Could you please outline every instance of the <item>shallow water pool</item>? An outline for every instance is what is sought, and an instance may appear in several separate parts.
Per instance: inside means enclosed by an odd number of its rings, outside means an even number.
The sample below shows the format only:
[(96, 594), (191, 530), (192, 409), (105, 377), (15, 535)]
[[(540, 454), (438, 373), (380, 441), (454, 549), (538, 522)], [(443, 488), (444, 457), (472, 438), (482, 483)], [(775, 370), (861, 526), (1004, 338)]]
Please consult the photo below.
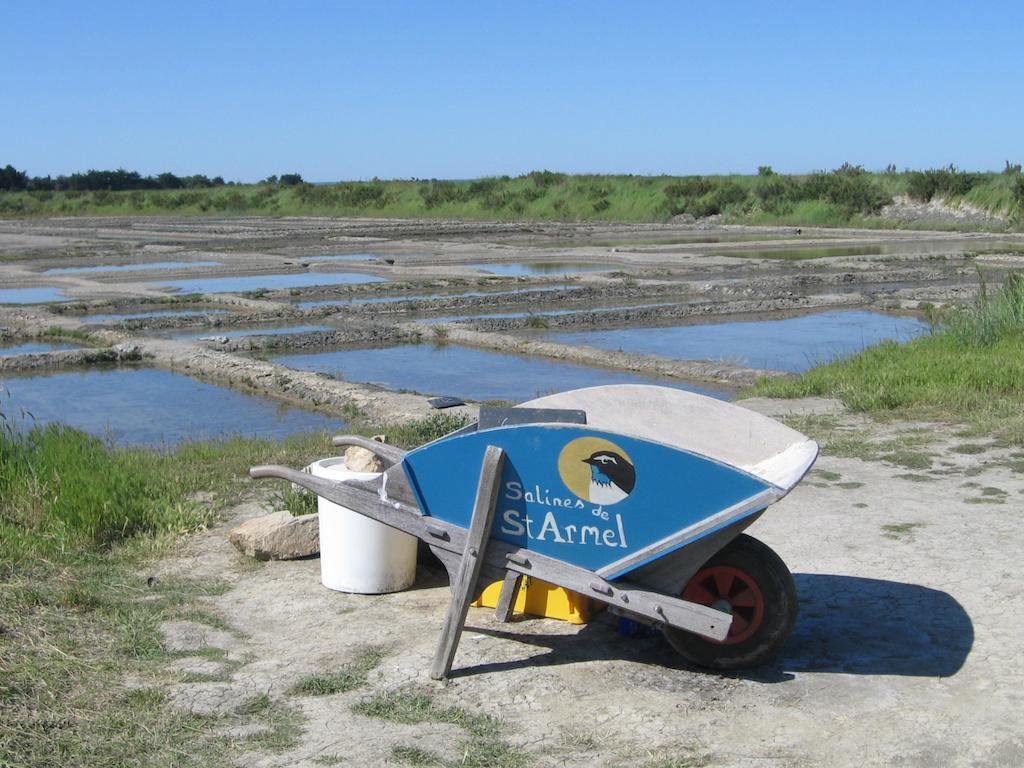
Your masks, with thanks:
[(553, 360), (518, 356), (449, 345), (418, 344), (369, 349), (344, 350), (310, 354), (282, 355), (273, 358), (275, 362), (296, 369), (327, 373), (349, 381), (375, 384), (393, 390), (406, 390), (433, 395), (450, 395), (473, 400), (496, 400), (522, 402), (544, 394), (592, 386), (615, 384), (657, 384), (695, 391), (723, 399), (731, 398), (731, 393), (684, 384), (674, 379), (643, 376)]
[[(82, 371), (65, 371), (27, 377), (8, 377), (3, 381), (8, 393), (0, 395), (0, 410), (9, 417), (15, 417), (22, 428), (37, 423), (60, 422), (100, 437), (110, 437), (118, 445), (174, 445), (184, 441), (243, 435), (278, 439), (292, 433), (307, 431), (344, 431), (345, 422), (317, 413), (309, 412), (262, 397), (241, 393), (159, 369), (123, 367)], [(30, 413), (33, 418), (17, 416), (23, 411)]]
[(22, 354), (42, 353), (61, 350), (81, 348), (81, 345), (68, 342), (36, 342), (38, 341), (27, 342), (7, 343), (0, 341), (0, 356), (8, 356)]
[(31, 304), (70, 301), (68, 297), (64, 296), (60, 288), (50, 287), (31, 287), (33, 288), (0, 289), (0, 304)]
[(887, 339), (905, 341), (929, 331), (929, 325), (918, 319), (865, 311), (838, 311), (812, 314), (780, 320), (760, 320), (683, 325), (667, 327), (637, 327), (624, 329), (547, 332), (543, 338), (563, 343), (690, 360), (727, 360), (751, 367), (792, 372), (804, 371), (815, 365), (847, 356)]

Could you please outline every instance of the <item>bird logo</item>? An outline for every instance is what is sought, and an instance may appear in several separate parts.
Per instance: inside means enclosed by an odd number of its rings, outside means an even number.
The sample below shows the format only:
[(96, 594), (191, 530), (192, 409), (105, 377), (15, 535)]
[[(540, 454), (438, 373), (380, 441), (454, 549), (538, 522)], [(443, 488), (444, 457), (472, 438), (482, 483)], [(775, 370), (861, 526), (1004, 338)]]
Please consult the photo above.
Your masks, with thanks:
[(616, 504), (627, 498), (636, 485), (636, 470), (630, 458), (623, 449), (606, 439), (595, 437), (583, 437), (570, 441), (559, 454), (558, 467), (560, 475), (567, 488), (579, 498), (600, 505)]
[(625, 499), (634, 488), (636, 476), (634, 466), (622, 456), (614, 451), (600, 450), (582, 461), (590, 466), (591, 476), (589, 488), (589, 501), (600, 504), (613, 504)]

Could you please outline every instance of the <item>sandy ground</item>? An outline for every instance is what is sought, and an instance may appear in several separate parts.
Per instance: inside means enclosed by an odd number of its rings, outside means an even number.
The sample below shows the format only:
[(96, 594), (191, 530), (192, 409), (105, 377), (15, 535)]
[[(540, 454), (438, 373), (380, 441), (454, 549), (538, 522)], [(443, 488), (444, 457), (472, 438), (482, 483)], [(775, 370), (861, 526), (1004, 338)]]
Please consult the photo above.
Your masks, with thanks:
[[(980, 453), (959, 453), (966, 441), (945, 425), (871, 425), (859, 418), (841, 417), (837, 431), (858, 430), (868, 440), (889, 440), (904, 432), (926, 437), (932, 467), (913, 471), (888, 462), (822, 456), (811, 476), (749, 530), (778, 551), (794, 572), (801, 602), (797, 628), (775, 664), (731, 676), (689, 669), (659, 637), (620, 637), (614, 618), (602, 615), (582, 628), (555, 620), (522, 618), (509, 625), (498, 624), (488, 609), (471, 609), (449, 685), (432, 682), (426, 674), (450, 595), (442, 572), (421, 568), (415, 589), (394, 595), (364, 596), (337, 593), (320, 586), (318, 560), (250, 565), (225, 542), (225, 528), (264, 509), (256, 502), (236, 508), (236, 519), (191, 541), (185, 554), (162, 565), (165, 573), (230, 580), (232, 587), (209, 605), (233, 630), (223, 633), (178, 623), (164, 628), (169, 645), (176, 648), (221, 647), (241, 663), (220, 683), (178, 683), (171, 692), (176, 705), (208, 713), (231, 712), (262, 693), (296, 707), (304, 717), (299, 745), (279, 755), (251, 750), (238, 763), (249, 766), (311, 766), (337, 755), (345, 765), (389, 765), (393, 747), (414, 746), (457, 760), (463, 735), (451, 726), (393, 724), (352, 713), (350, 706), (384, 691), (428, 692), (441, 703), (501, 718), (503, 736), (538, 766), (635, 766), (685, 756), (712, 766), (985, 766), (1013, 768), (1024, 763), (1020, 710), (1023, 704), (1024, 660), (1020, 652), (1020, 511), (1024, 479), (1010, 452), (981, 443)], [(325, 697), (289, 697), (285, 693), (299, 678), (340, 668), (367, 645), (383, 648), (387, 657), (362, 690)], [(777, 414), (800, 410), (801, 402), (749, 401), (759, 411)]]

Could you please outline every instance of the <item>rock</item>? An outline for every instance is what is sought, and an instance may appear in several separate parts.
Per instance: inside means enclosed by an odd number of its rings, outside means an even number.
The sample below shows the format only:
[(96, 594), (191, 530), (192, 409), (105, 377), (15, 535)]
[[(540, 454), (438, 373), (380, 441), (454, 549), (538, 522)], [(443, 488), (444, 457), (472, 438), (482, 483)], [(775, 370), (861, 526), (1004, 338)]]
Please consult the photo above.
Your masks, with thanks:
[(344, 457), (346, 470), (357, 472), (383, 472), (385, 467), (382, 461), (368, 449), (356, 446), (352, 446), (346, 450)]
[(228, 537), (230, 542), (240, 551), (259, 560), (286, 560), (312, 556), (319, 553), (319, 531), (317, 514), (294, 517), (286, 510), (251, 519), (229, 532)]

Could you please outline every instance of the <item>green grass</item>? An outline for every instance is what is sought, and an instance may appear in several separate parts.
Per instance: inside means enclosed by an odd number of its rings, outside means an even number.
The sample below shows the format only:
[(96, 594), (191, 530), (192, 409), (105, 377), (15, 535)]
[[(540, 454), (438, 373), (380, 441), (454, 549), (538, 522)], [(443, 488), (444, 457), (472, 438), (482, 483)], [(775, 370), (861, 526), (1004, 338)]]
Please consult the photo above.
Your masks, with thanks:
[[(972, 306), (949, 313), (931, 335), (923, 336), (904, 344), (885, 342), (844, 360), (819, 366), (795, 378), (763, 379), (743, 394), (785, 398), (823, 396), (839, 398), (852, 411), (915, 418), (927, 418), (975, 423), (981, 432), (991, 432), (1004, 444), (1024, 445), (1024, 304), (1024, 279), (1012, 274), (998, 291), (982, 294)], [(899, 462), (911, 468), (922, 468), (921, 462)]]
[(54, 325), (46, 328), (40, 335), (44, 338), (63, 340), (74, 340), (87, 345), (100, 346), (110, 346), (109, 342), (98, 341), (89, 333), (76, 329), (70, 329)]
[[(224, 717), (200, 717), (171, 707), (163, 690), (184, 678), (166, 668), (175, 655), (162, 649), (158, 628), (166, 620), (189, 620), (229, 630), (204, 599), (223, 592), (226, 585), (169, 578), (147, 580), (151, 562), (174, 547), (183, 535), (214, 522), (219, 510), (252, 493), (248, 467), (269, 462), (301, 467), (330, 451), (330, 435), (315, 433), (274, 441), (241, 438), (183, 445), (173, 450), (120, 449), (72, 429), (52, 425), (21, 434), (0, 407), (0, 764), (4, 768), (57, 768), (69, 765), (136, 766), (227, 766), (248, 748), (279, 752), (294, 744), (300, 732), (300, 715), (286, 704), (263, 697)], [(361, 685), (380, 659), (380, 651), (368, 648), (337, 673), (303, 681), (301, 693), (312, 695), (350, 690)], [(464, 717), (472, 735), (468, 765), (520, 765), (508, 748), (481, 735), (486, 719)], [(392, 427), (395, 436), (416, 445), (462, 424), (465, 419), (441, 413), (424, 420)], [(237, 744), (213, 736), (225, 726), (263, 724), (268, 731)], [(463, 719), (457, 712), (427, 708), (424, 715), (448, 722)]]
[(470, 419), (465, 415), (441, 411), (422, 419), (398, 424), (387, 425), (373, 429), (373, 434), (385, 434), (390, 443), (402, 448), (411, 449), (419, 446), (443, 436), (468, 424)]
[[(505, 743), (500, 737), (502, 730), (501, 723), (488, 716), (469, 713), (461, 708), (438, 705), (430, 694), (414, 691), (396, 691), (381, 694), (353, 706), (353, 711), (364, 716), (405, 724), (440, 723), (455, 725), (465, 730), (469, 736), (463, 746), (463, 756), (455, 765), (471, 768), (518, 768), (527, 764), (526, 756)], [(405, 760), (428, 759), (432, 756), (417, 749), (413, 752), (408, 748), (400, 748), (403, 752), (398, 756)]]
[[(541, 171), (512, 178), (508, 176), (461, 181), (379, 181), (287, 186), (263, 184), (181, 190), (25, 192), (0, 192), (0, 217), (177, 214), (218, 215), (300, 215), (559, 220), (566, 221), (663, 221), (681, 213), (701, 217), (720, 213), (726, 221), (801, 226), (897, 226), (876, 215), (895, 195), (908, 193), (917, 178), (914, 173), (871, 173), (846, 165), (833, 171), (796, 176), (735, 175), (691, 177), (611, 175), (571, 175)], [(986, 210), (1019, 219), (1021, 207), (1019, 175), (971, 173), (971, 188), (954, 185), (940, 194), (967, 201)], [(940, 181), (950, 175), (948, 170), (930, 172)]]
[(392, 756), (401, 763), (406, 765), (415, 766), (439, 766), (444, 765), (444, 760), (438, 756), (426, 750), (415, 747), (399, 745), (392, 748)]
[(318, 496), (302, 488), (289, 484), (278, 484), (271, 496), (271, 505), (275, 511), (288, 511), (294, 516), (300, 516), (318, 513)]
[(898, 540), (911, 538), (917, 529), (925, 526), (927, 523), (909, 522), (906, 523), (888, 524), (882, 526), (883, 536), (894, 540)]
[(242, 439), (182, 446), (175, 451), (119, 450), (74, 430), (51, 426), (22, 435), (13, 431), (10, 418), (0, 416), (0, 766), (54, 768), (70, 765), (135, 766), (228, 766), (234, 746), (207, 737), (220, 727), (249, 721), (268, 725), (269, 733), (245, 743), (269, 750), (284, 749), (298, 734), (297, 715), (277, 703), (223, 718), (200, 718), (169, 706), (162, 687), (182, 679), (165, 669), (172, 656), (160, 646), (158, 626), (171, 618), (224, 626), (204, 605), (203, 598), (223, 592), (224, 585), (163, 578), (147, 582), (148, 562), (170, 549), (182, 534), (212, 522), (219, 506), (235, 502), (252, 488), (245, 474), (251, 464), (275, 462), (300, 466), (325, 453), (330, 437), (322, 434), (300, 436), (281, 442)]
[(295, 685), (290, 691), (291, 695), (319, 696), (350, 692), (359, 688), (366, 684), (369, 673), (378, 667), (383, 657), (383, 652), (379, 648), (368, 647), (360, 650), (352, 661), (339, 671), (329, 674), (308, 676)]

